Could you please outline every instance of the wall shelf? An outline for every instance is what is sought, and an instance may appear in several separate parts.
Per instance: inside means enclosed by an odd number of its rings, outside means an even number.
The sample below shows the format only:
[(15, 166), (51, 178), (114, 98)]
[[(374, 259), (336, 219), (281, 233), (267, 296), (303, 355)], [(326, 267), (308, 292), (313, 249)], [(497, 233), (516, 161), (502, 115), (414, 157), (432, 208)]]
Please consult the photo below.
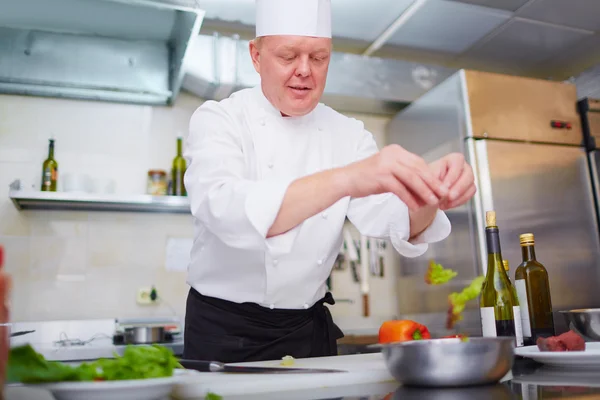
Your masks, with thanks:
[(82, 211), (140, 212), (190, 214), (190, 207), (189, 198), (176, 196), (126, 195), (82, 193), (60, 192), (45, 192), (33, 190), (25, 190), (21, 188), (20, 180), (16, 180), (10, 185), (9, 196), (15, 206), (19, 210), (59, 210)]

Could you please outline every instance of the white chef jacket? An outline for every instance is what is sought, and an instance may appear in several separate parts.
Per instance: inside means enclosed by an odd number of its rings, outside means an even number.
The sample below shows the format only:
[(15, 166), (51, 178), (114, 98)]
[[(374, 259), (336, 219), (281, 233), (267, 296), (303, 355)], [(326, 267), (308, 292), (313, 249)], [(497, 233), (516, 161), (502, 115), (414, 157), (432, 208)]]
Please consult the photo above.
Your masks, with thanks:
[(269, 238), (265, 238), (278, 213), (288, 186), (298, 178), (324, 170), (342, 166), (367, 157), (378, 151), (373, 135), (365, 130), (362, 122), (345, 116), (320, 103), (310, 114), (299, 117), (284, 117), (271, 105), (259, 87), (242, 90), (219, 102), (208, 101), (198, 108), (191, 118), (185, 153), (190, 162), (184, 178), (194, 218), (195, 235), (188, 272), (188, 284), (202, 294), (235, 302), (252, 302), (269, 308), (292, 309), (308, 308), (325, 296), (327, 279), (342, 243), (342, 229), (346, 216), (363, 235), (390, 240), (396, 250), (404, 256), (413, 257), (423, 254), (430, 243), (442, 240), (450, 234), (451, 225), (445, 214), (439, 210), (430, 228), (409, 243), (410, 230), (408, 208), (399, 198), (391, 194), (374, 195), (363, 198), (343, 198), (324, 211), (306, 220), (288, 232)]

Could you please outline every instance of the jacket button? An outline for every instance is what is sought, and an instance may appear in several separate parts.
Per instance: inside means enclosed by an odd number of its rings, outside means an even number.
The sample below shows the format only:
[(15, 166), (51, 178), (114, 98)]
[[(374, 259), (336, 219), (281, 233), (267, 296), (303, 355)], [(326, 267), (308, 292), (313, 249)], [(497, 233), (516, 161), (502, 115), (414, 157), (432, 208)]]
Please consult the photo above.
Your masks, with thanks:
[(272, 169), (273, 167), (273, 162), (269, 162), (267, 166), (268, 166), (269, 169)]
[(265, 126), (266, 125), (266, 121), (263, 119), (260, 120), (260, 125), (263, 126)]
[(308, 304), (304, 303), (306, 304), (303, 305), (304, 309), (308, 309), (309, 308)]
[(270, 307), (269, 307), (272, 311), (274, 308), (274, 304), (270, 304)]
[(326, 211), (321, 214), (322, 218), (327, 219), (328, 215), (328, 214)]
[(277, 265), (278, 263), (278, 259), (274, 259), (273, 261), (273, 265)]
[(318, 261), (317, 259), (317, 264), (320, 265), (324, 264), (323, 263), (323, 260), (319, 259)]

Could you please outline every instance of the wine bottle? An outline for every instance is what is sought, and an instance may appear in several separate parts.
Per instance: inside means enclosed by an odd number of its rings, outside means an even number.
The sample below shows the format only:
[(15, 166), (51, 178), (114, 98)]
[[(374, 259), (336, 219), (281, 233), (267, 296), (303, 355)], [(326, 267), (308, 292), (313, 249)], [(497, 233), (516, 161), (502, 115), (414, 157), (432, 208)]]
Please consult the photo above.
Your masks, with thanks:
[(508, 283), (510, 287), (514, 299), (513, 308), (513, 312), (515, 325), (516, 345), (518, 347), (524, 346), (524, 341), (522, 325), (522, 314), (521, 314), (519, 301), (515, 286), (511, 284), (510, 278), (509, 269), (509, 263), (507, 260), (503, 260), (503, 266), (508, 278)]
[(57, 190), (58, 168), (58, 164), (54, 157), (54, 139), (49, 139), (49, 144), (48, 155), (47, 159), (43, 162), (43, 166), (41, 187), (41, 191), (49, 191), (54, 192)]
[(548, 274), (546, 268), (536, 259), (534, 234), (529, 233), (520, 235), (520, 243), (522, 254), (522, 262), (515, 271), (515, 284), (521, 308), (523, 330), (525, 345), (535, 345), (539, 337), (549, 337), (555, 335), (549, 280)]
[(480, 300), (480, 307), (482, 322), (483, 337), (511, 336), (516, 338), (514, 314), (513, 308), (514, 300), (514, 295), (510, 288), (508, 277), (503, 267), (499, 235), (499, 229), (496, 224), (496, 215), (494, 211), (488, 211), (486, 214), (486, 236), (488, 259), (486, 277), (483, 284)]
[(176, 196), (187, 196), (187, 192), (185, 188), (184, 181), (184, 175), (187, 167), (186, 165), (186, 161), (183, 157), (182, 152), (182, 138), (178, 136), (177, 141), (177, 155), (173, 160), (171, 177), (170, 194)]

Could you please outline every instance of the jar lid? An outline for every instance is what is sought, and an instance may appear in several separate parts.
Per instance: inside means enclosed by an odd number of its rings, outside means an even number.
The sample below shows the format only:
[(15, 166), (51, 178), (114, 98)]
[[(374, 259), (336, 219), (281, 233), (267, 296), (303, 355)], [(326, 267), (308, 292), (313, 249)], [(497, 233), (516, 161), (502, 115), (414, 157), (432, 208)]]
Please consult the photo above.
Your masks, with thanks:
[(165, 175), (166, 177), (166, 171), (162, 170), (149, 170), (148, 173), (148, 175)]

